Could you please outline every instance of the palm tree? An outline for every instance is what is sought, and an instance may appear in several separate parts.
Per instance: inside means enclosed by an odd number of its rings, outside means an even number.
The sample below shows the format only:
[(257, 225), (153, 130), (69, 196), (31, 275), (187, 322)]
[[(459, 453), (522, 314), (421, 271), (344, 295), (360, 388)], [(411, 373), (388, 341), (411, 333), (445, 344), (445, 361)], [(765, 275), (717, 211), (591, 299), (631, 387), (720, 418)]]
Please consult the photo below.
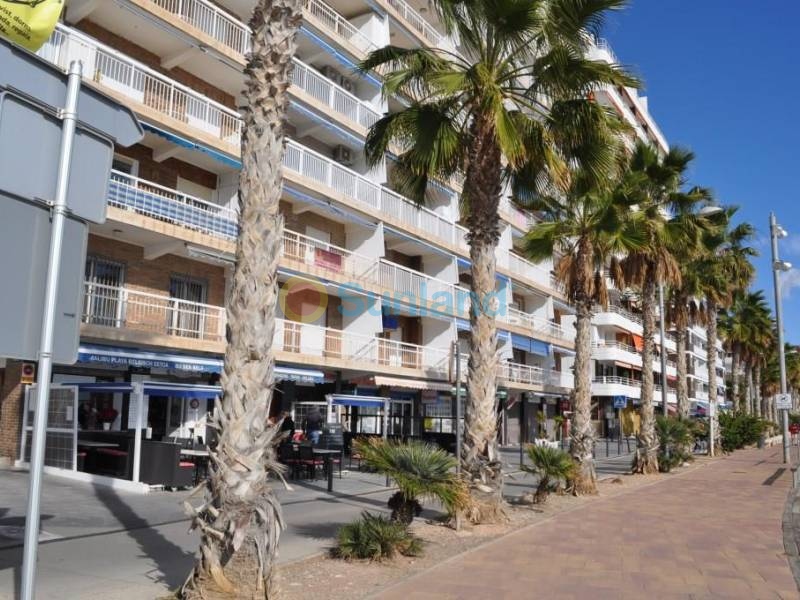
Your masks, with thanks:
[(272, 572), (283, 522), (279, 503), (267, 480), (279, 468), (274, 451), (279, 429), (268, 422), (274, 382), (274, 356), (272, 346), (277, 305), (277, 272), (283, 228), (279, 207), (282, 183), (281, 167), (284, 148), (284, 124), (288, 101), (289, 77), (295, 52), (295, 36), (302, 20), (301, 0), (259, 0), (251, 17), (252, 49), (246, 68), (245, 106), (241, 148), (242, 166), (239, 184), (240, 226), (232, 285), (227, 300), (227, 340), (221, 384), (224, 397), (216, 406), (210, 425), (218, 429), (218, 446), (210, 453), (210, 468), (204, 505), (192, 510), (193, 524), (201, 533), (199, 558), (181, 592), (184, 598), (230, 597), (235, 598), (271, 598)]
[(389, 498), (388, 505), (392, 510), (391, 519), (408, 524), (421, 513), (422, 507), (419, 501), (426, 498), (439, 500), (451, 516), (464, 506), (467, 493), (462, 480), (455, 475), (456, 460), (447, 451), (423, 442), (396, 443), (376, 438), (370, 438), (356, 441), (355, 448), (369, 467), (388, 476), (398, 486), (398, 491)]
[(491, 521), (502, 517), (502, 468), (497, 450), (496, 375), (498, 362), (495, 314), (486, 301), (495, 289), (495, 252), (500, 234), (498, 206), (505, 181), (526, 170), (549, 173), (549, 179), (557, 182), (567, 159), (574, 160), (598, 178), (615, 158), (609, 149), (592, 141), (590, 124), (606, 112), (588, 98), (601, 84), (635, 86), (638, 82), (617, 67), (586, 58), (593, 34), (601, 27), (606, 11), (623, 7), (625, 0), (436, 0), (432, 3), (448, 33), (460, 41), (459, 53), (431, 48), (407, 49), (391, 45), (373, 52), (362, 64), (361, 69), (385, 72), (383, 94), (405, 98), (407, 106), (378, 120), (367, 137), (366, 156), (371, 166), (382, 162), (392, 141), (402, 149), (396, 162), (400, 190), (422, 203), (432, 179), (446, 180), (461, 171), (466, 175), (461, 199), (470, 250), (472, 305), (464, 440), (460, 459), (472, 485), (473, 521)]
[(538, 477), (538, 484), (533, 499), (534, 503), (544, 503), (551, 492), (557, 490), (563, 482), (568, 482), (572, 477), (577, 466), (568, 453), (560, 449), (545, 446), (529, 445), (526, 450), (532, 465), (523, 465), (522, 469)]
[(712, 407), (710, 421), (714, 437), (710, 449), (718, 446), (719, 437), (718, 414), (716, 409), (717, 393), (717, 376), (716, 367), (718, 334), (717, 329), (719, 310), (731, 306), (735, 292), (748, 286), (754, 274), (754, 268), (749, 259), (758, 253), (746, 243), (752, 237), (755, 231), (749, 223), (742, 223), (734, 227), (729, 226), (737, 208), (731, 207), (720, 214), (724, 224), (715, 231), (706, 233), (704, 245), (709, 250), (704, 257), (698, 261), (698, 268), (703, 284), (702, 290), (705, 301), (705, 318), (707, 334), (707, 359), (709, 387), (709, 403)]
[(761, 409), (758, 389), (760, 374), (758, 373), (763, 354), (772, 342), (772, 318), (762, 290), (746, 293), (744, 301), (746, 307), (747, 335), (742, 349), (746, 375), (746, 401), (745, 406), (746, 412), (761, 416)]
[[(655, 430), (653, 361), (655, 346), (655, 312), (658, 283), (679, 286), (682, 281), (680, 268), (677, 258), (700, 248), (702, 230), (710, 225), (697, 212), (701, 204), (708, 200), (706, 191), (696, 188), (688, 192), (681, 191), (685, 181), (685, 172), (694, 155), (690, 152), (679, 148), (673, 148), (665, 155), (661, 156), (655, 147), (639, 142), (630, 158), (628, 171), (625, 176), (629, 192), (637, 207), (635, 220), (645, 241), (641, 249), (626, 256), (621, 262), (622, 284), (638, 289), (641, 303), (643, 331), (641, 399), (640, 403), (641, 425), (632, 472), (645, 474), (658, 472), (658, 441)], [(661, 374), (665, 393), (667, 384), (666, 373)], [(661, 351), (666, 353), (665, 340), (661, 340)]]
[(540, 194), (528, 204), (538, 213), (541, 220), (531, 228), (525, 239), (526, 254), (534, 261), (556, 256), (560, 257), (555, 272), (569, 302), (575, 307), (576, 319), (575, 324), (576, 332), (574, 365), (573, 412), (570, 430), (570, 454), (578, 466), (572, 484), (574, 493), (596, 493), (596, 473), (593, 459), (594, 431), (591, 420), (591, 327), (592, 311), (595, 304), (608, 305), (606, 269), (609, 264), (613, 272), (618, 266), (618, 258), (641, 247), (642, 242), (630, 223), (631, 206), (615, 186), (613, 177), (604, 186), (575, 173), (572, 178), (572, 185), (562, 194), (551, 196)]
[[(752, 355), (748, 352), (754, 333), (753, 327), (760, 327), (764, 325), (762, 318), (765, 305), (763, 292), (748, 292), (744, 290), (738, 290), (734, 295), (730, 308), (720, 312), (718, 327), (720, 334), (724, 341), (724, 347), (731, 355), (731, 381), (732, 399), (737, 410), (744, 410), (749, 413), (750, 405), (742, 402), (740, 373), (745, 362), (746, 377), (751, 377), (752, 373), (748, 374), (749, 370), (749, 363), (748, 358)], [(744, 394), (749, 394), (746, 389)]]

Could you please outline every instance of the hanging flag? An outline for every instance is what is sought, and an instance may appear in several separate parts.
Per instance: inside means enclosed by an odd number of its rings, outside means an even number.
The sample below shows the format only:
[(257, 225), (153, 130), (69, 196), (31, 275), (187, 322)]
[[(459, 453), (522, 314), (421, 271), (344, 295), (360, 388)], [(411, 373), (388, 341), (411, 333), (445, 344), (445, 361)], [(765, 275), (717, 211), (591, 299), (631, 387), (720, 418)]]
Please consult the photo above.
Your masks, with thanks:
[(42, 46), (52, 33), (64, 6), (64, 0), (0, 0), (0, 35), (34, 52)]

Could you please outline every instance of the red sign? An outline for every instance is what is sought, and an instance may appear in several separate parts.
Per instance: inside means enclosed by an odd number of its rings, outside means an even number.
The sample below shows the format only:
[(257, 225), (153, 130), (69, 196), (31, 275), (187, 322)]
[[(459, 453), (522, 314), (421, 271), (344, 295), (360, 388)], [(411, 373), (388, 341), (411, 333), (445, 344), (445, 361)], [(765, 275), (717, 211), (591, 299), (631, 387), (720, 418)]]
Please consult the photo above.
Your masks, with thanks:
[(800, 424), (794, 423), (789, 426), (789, 430), (791, 434), (796, 434), (800, 433)]
[(342, 265), (342, 256), (319, 248), (315, 248), (315, 265), (328, 269), (336, 271), (341, 271)]

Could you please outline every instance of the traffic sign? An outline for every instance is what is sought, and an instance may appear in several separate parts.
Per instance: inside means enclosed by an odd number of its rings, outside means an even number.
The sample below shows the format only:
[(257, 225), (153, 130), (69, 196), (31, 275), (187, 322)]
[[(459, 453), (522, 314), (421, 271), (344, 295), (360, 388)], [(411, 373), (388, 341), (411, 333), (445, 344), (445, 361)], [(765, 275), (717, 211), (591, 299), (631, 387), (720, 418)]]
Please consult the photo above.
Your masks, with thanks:
[(792, 397), (790, 393), (784, 394), (778, 394), (776, 397), (776, 408), (779, 410), (790, 410), (792, 407)]
[(613, 405), (615, 409), (623, 409), (627, 407), (627, 396), (613, 396)]
[(789, 425), (789, 430), (791, 434), (796, 434), (800, 433), (800, 424), (796, 423), (791, 423), (793, 424)]

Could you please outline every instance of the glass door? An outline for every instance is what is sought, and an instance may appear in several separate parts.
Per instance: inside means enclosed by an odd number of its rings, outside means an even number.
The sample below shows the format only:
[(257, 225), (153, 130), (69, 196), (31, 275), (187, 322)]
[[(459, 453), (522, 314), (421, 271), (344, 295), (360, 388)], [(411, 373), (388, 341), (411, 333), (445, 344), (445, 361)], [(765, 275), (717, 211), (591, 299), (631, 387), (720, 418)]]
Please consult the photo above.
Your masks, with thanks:
[(182, 276), (172, 276), (170, 282), (171, 313), (169, 328), (171, 334), (185, 337), (202, 338), (204, 334), (206, 315), (205, 303), (207, 296), (207, 285), (205, 281)]

